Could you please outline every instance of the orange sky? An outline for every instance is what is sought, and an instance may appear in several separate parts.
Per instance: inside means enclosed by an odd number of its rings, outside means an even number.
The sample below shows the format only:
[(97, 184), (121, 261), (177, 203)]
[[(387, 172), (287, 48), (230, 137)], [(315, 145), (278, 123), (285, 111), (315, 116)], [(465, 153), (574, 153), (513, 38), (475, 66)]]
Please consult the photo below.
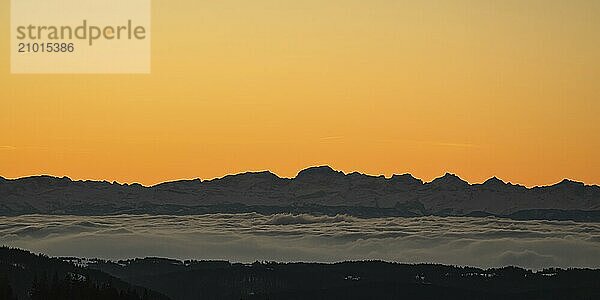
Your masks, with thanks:
[(11, 178), (37, 174), (65, 175), (75, 179), (101, 179), (148, 184), (183, 178), (210, 178), (251, 170), (269, 170), (289, 178), (306, 166), (326, 164), (346, 172), (357, 171), (372, 174), (410, 173), (427, 181), (448, 171), (476, 183), (494, 175), (509, 181), (530, 185), (551, 184), (565, 177), (600, 185), (600, 33), (600, 0), (505, 0), (408, 1), (386, 0), (314, 0), (292, 1), (270, 0), (153, 1), (152, 40), (152, 73), (148, 75), (11, 75), (9, 53), (9, 1), (0, 2), (0, 112), (0, 175)]

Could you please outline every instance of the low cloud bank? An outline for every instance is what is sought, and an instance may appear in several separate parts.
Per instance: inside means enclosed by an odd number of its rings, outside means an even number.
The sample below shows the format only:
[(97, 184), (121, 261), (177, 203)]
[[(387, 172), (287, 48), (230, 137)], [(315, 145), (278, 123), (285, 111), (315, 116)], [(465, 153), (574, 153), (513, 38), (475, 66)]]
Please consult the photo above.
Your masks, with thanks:
[(348, 260), (376, 259), (412, 263), (422, 262), (491, 267), (514, 265), (535, 269), (550, 267), (581, 267), (600, 268), (600, 224), (551, 221), (518, 221), (489, 218), (424, 217), (420, 218), (381, 218), (363, 219), (341, 215), (333, 217), (323, 216), (281, 214), (266, 216), (255, 214), (213, 214), (197, 216), (113, 216), (91, 217), (69, 216), (41, 216), (0, 217), (0, 244), (22, 248), (55, 256), (97, 257), (115, 259), (150, 256), (156, 256), (185, 259), (225, 259), (233, 261), (250, 262), (257, 260), (330, 262)]
[(356, 221), (356, 218), (346, 215), (338, 215), (333, 217), (329, 216), (315, 216), (307, 214), (276, 214), (271, 216), (269, 221), (267, 221), (267, 224), (274, 225), (282, 225), (303, 224), (326, 223), (348, 222), (352, 222)]

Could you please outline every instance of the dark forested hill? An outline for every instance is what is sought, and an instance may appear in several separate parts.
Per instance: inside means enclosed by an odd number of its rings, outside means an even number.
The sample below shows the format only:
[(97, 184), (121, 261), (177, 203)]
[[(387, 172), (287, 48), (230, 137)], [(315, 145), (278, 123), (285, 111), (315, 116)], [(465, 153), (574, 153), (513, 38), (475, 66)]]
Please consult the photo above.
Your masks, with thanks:
[(133, 286), (117, 278), (98, 270), (78, 267), (62, 260), (41, 255), (36, 255), (26, 251), (1, 247), (0, 252), (0, 299), (38, 299), (42, 300), (65, 299), (121, 299), (125, 300), (144, 299), (169, 299), (160, 294), (141, 287)]
[(440, 216), (486, 216), (490, 215), (520, 219), (542, 219), (592, 221), (600, 221), (600, 187), (567, 180), (550, 186), (529, 188), (504, 182), (496, 178), (492, 178), (481, 184), (469, 184), (452, 173), (426, 183), (408, 174), (389, 177), (372, 176), (356, 173), (345, 174), (327, 167), (314, 167), (302, 171), (293, 179), (281, 178), (269, 172), (245, 173), (212, 180), (188, 180), (165, 183), (150, 187), (95, 181), (73, 181), (68, 178), (60, 178), (45, 176), (30, 177), (12, 180), (0, 179), (0, 215), (45, 214), (95, 215), (118, 214), (190, 214), (255, 212), (264, 214), (279, 213), (348, 214), (362, 217), (435, 215)]
[(573, 269), (569, 270), (551, 269), (535, 272), (513, 267), (483, 270), (476, 268), (425, 264), (419, 265), (396, 264), (377, 261), (349, 262), (330, 264), (298, 263), (269, 263), (237, 264), (221, 261), (182, 261), (153, 258), (122, 261), (116, 263), (101, 261), (90, 264), (91, 268), (99, 269), (130, 282), (157, 290), (175, 299), (600, 299), (600, 270)]
[(331, 264), (258, 262), (251, 264), (232, 263), (225, 261), (185, 261), (157, 258), (126, 260), (115, 262), (93, 259), (65, 258), (51, 258), (16, 249), (0, 248), (0, 299), (98, 299), (201, 299), (435, 299), (600, 299), (600, 270), (578, 269), (551, 269), (535, 272), (513, 267), (485, 270), (477, 268), (427, 264), (411, 265), (375, 261), (347, 262)]

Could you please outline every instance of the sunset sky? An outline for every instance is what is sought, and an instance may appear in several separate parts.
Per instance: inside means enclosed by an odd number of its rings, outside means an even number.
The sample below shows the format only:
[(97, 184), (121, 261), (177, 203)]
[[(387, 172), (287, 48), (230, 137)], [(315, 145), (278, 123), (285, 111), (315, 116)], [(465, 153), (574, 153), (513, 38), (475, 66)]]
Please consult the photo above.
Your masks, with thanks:
[(269, 170), (283, 177), (292, 177), (304, 167), (326, 164), (346, 172), (358, 171), (373, 175), (410, 173), (427, 181), (451, 171), (471, 182), (480, 182), (492, 176), (529, 186), (551, 184), (567, 178), (600, 185), (600, 0), (430, 0), (412, 1), (390, 0), (209, 0), (152, 1), (152, 71), (150, 75), (10, 75), (9, 0), (0, 4), (0, 176), (11, 178), (38, 174), (149, 184), (184, 178), (212, 178), (245, 171)]

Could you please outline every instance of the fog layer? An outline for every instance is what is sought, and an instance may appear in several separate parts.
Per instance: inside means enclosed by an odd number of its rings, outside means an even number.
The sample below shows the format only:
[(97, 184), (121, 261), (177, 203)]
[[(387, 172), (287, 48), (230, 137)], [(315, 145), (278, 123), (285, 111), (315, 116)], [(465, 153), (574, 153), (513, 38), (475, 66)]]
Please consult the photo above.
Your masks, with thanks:
[(490, 267), (513, 265), (536, 269), (548, 267), (583, 267), (600, 268), (600, 224), (551, 221), (518, 221), (489, 218), (426, 217), (420, 218), (377, 218), (363, 219), (347, 216), (322, 216), (281, 214), (268, 216), (256, 214), (214, 214), (195, 216), (165, 216), (131, 215), (94, 217), (37, 215), (13, 217), (0, 217), (0, 244), (22, 248), (55, 256), (95, 257), (113, 259), (153, 256), (186, 259), (223, 259), (240, 262), (250, 262), (258, 260), (327, 262), (370, 259), (413, 263), (422, 262)]

